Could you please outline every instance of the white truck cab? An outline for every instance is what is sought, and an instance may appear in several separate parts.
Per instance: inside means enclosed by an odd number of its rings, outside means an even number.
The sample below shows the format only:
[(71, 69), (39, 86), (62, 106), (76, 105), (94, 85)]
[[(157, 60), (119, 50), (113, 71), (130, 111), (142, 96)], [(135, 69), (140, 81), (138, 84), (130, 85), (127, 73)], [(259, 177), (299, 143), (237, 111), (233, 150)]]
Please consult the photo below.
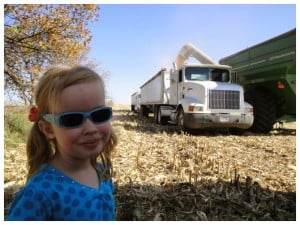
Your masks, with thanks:
[(238, 85), (230, 83), (230, 67), (221, 65), (183, 65), (180, 69), (172, 71), (170, 77), (170, 105), (177, 105), (176, 110), (171, 110), (170, 116), (172, 121), (176, 121), (182, 128), (196, 129), (214, 127), (222, 127), (246, 129), (252, 125), (253, 121), (253, 107), (248, 103), (244, 101), (243, 88)]

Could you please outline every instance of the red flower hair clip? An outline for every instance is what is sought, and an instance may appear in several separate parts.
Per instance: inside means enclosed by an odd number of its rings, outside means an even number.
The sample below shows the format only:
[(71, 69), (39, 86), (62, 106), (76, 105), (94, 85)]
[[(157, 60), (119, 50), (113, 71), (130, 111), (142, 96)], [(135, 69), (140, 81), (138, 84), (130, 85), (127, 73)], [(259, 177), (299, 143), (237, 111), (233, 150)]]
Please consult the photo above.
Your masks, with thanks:
[(28, 118), (30, 122), (35, 122), (37, 118), (39, 112), (38, 108), (34, 106), (34, 107), (31, 108), (30, 111)]

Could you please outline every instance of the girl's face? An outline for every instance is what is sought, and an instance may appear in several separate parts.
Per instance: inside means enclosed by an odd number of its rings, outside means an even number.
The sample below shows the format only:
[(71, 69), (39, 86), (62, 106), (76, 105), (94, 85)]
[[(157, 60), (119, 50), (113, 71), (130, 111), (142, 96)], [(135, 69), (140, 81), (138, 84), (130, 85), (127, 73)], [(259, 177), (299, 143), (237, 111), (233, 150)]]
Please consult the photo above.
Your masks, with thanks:
[[(69, 128), (60, 128), (51, 124), (52, 128), (52, 139), (56, 140), (58, 151), (64, 158), (85, 160), (98, 155), (107, 143), (109, 139), (111, 130), (110, 121), (99, 124), (94, 124), (88, 117), (80, 127), (68, 129)], [(98, 107), (105, 106), (105, 99), (103, 87), (100, 82), (90, 81), (92, 82), (86, 82), (73, 85), (63, 90), (58, 101), (59, 101), (59, 109), (55, 109), (55, 114), (58, 113), (74, 111), (84, 112), (89, 111)]]

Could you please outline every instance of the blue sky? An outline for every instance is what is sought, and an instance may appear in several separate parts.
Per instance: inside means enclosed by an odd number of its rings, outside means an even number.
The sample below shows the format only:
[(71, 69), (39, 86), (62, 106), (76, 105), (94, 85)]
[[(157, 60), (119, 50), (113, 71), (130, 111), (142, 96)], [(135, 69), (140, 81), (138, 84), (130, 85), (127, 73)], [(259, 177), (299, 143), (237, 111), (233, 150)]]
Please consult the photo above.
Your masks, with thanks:
[(89, 58), (94, 59), (101, 63), (100, 67), (110, 73), (109, 78), (106, 82), (108, 96), (117, 104), (130, 104), (131, 95), (144, 83), (162, 68), (170, 68), (180, 49), (185, 43), (192, 43), (216, 61), (224, 57), (290, 30), (296, 27), (296, 4), (249, 4), (227, 4), (223, 5), (217, 4), (177, 5), (171, 4), (163, 5), (111, 4), (100, 5), (99, 20), (89, 25), (93, 36)]

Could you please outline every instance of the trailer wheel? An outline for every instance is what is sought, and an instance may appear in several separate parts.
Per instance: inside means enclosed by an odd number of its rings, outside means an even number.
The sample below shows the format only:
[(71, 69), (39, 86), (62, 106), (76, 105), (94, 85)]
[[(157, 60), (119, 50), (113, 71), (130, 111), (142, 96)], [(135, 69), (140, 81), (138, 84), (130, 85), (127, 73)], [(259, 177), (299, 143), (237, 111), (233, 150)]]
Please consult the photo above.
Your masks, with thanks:
[(147, 107), (143, 105), (142, 104), (140, 111), (140, 115), (145, 116), (143, 117), (148, 117), (149, 112)]
[(257, 133), (267, 133), (273, 129), (273, 125), (275, 121), (276, 117), (276, 108), (274, 98), (264, 90), (253, 89), (245, 93), (245, 100), (253, 106), (254, 110), (254, 120), (253, 125), (248, 129), (251, 131)]
[(158, 113), (159, 107), (156, 107), (155, 105), (154, 110), (154, 121), (156, 124), (160, 124), (158, 122)]

